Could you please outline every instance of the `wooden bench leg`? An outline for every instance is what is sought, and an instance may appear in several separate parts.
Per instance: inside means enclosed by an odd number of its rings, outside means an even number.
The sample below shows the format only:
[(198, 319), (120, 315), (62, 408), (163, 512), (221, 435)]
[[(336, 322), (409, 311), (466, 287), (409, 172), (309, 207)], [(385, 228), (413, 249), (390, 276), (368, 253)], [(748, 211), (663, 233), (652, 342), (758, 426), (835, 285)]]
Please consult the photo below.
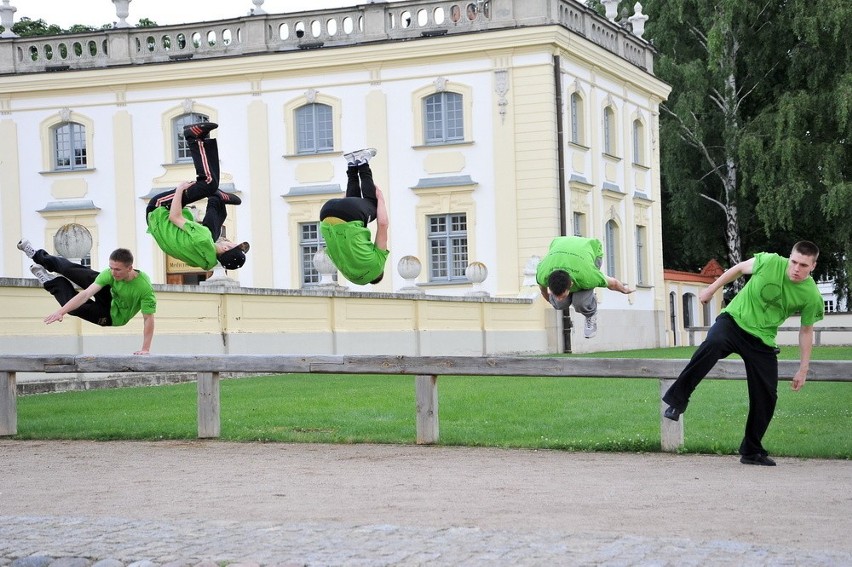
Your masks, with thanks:
[(433, 444), (437, 442), (439, 437), (437, 375), (418, 375), (415, 379), (416, 401), (416, 444)]
[[(681, 415), (678, 421), (673, 421), (664, 417), (663, 413), (668, 406), (661, 401), (660, 415), (661, 425), (661, 450), (665, 452), (675, 452), (684, 445), (684, 429), (683, 424), (685, 415)], [(660, 379), (660, 393), (661, 397), (667, 392), (669, 388), (675, 381), (671, 379)]]
[(0, 436), (11, 436), (17, 434), (17, 417), (16, 394), (16, 372), (0, 372)]
[(220, 377), (218, 372), (197, 372), (197, 402), (198, 438), (218, 438), (220, 434)]

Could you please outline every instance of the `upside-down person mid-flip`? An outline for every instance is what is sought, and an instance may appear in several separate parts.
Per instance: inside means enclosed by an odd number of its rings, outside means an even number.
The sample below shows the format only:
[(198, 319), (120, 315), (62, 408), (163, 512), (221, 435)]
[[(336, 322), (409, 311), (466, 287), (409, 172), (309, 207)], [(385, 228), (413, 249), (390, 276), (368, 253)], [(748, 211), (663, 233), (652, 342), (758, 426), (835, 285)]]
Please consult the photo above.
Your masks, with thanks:
[[(381, 281), (389, 252), (387, 248), (389, 222), (383, 194), (373, 181), (369, 161), (376, 153), (375, 149), (369, 148), (343, 155), (348, 163), (347, 171), (348, 183), (345, 197), (327, 201), (320, 211), (321, 233), (325, 241), (326, 253), (340, 272), (350, 281), (359, 285), (376, 284)], [(374, 219), (378, 222), (374, 242), (367, 226)]]
[[(238, 196), (219, 190), (219, 163), (217, 140), (209, 137), (209, 132), (218, 127), (215, 123), (203, 122), (185, 127), (183, 133), (190, 149), (197, 175), (196, 181), (180, 183), (175, 189), (158, 194), (149, 201), (146, 211), (148, 230), (164, 253), (195, 267), (210, 270), (218, 263), (228, 270), (236, 270), (244, 265), (249, 247), (248, 241), (236, 244), (220, 236), (227, 215), (226, 204), (238, 205), (242, 202)], [(208, 199), (205, 215), (200, 223), (196, 222), (191, 212), (183, 206), (204, 198)]]

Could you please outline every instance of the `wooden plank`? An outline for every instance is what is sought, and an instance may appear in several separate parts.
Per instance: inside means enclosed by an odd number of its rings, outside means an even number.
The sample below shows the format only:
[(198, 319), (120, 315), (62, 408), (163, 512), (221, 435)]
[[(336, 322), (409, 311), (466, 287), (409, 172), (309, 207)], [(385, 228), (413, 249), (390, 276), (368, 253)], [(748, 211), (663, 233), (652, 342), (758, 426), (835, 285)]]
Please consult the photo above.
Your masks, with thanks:
[(416, 444), (433, 444), (438, 442), (439, 434), (438, 407), (437, 375), (417, 375), (415, 379), (416, 407)]
[(220, 377), (218, 372), (199, 372), (197, 378), (197, 404), (198, 438), (218, 438), (220, 434)]
[(0, 371), (0, 436), (9, 436), (17, 434), (17, 417), (16, 394), (16, 373), (12, 372)]
[(0, 371), (21, 372), (49, 372), (51, 368), (58, 366), (72, 369), (63, 371), (73, 372), (74, 359), (74, 355), (0, 355)]
[(263, 373), (273, 372), (282, 373), (311, 373), (313, 363), (342, 359), (338, 356), (267, 355), (98, 355), (96, 356), (76, 356), (76, 368), (78, 372), (230, 372)]
[[(675, 452), (684, 445), (684, 416), (681, 414), (679, 421), (673, 421), (664, 417), (663, 413), (667, 409), (668, 405), (661, 400), (660, 405), (661, 435), (661, 450), (667, 452)], [(660, 398), (664, 395), (675, 381), (671, 379), (662, 379), (660, 382)]]
[[(132, 373), (137, 372), (159, 373), (168, 372), (224, 372), (248, 374), (271, 373), (378, 374), (405, 375), (457, 375), (616, 378), (640, 378), (669, 379), (677, 377), (686, 364), (687, 360), (654, 359), (596, 358), (503, 356), (495, 357), (461, 356), (437, 357), (351, 355), (145, 355), (81, 355), (73, 357), (30, 355), (20, 356), (0, 355), (0, 371), (15, 372)], [(852, 361), (811, 361), (808, 380), (852, 382)], [(745, 370), (741, 359), (718, 361), (706, 379), (745, 379)], [(798, 369), (799, 361), (779, 361), (779, 374), (782, 380), (790, 380)]]

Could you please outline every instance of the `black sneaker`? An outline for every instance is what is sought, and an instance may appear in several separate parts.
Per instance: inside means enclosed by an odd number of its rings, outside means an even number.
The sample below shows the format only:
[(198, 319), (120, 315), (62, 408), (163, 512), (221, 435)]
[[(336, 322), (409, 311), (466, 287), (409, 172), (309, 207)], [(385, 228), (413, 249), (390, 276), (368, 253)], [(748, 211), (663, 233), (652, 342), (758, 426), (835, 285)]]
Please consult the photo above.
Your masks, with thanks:
[(679, 409), (673, 406), (669, 406), (664, 412), (664, 417), (671, 420), (675, 421), (679, 421), (679, 417), (683, 412)]
[(761, 453), (746, 455), (742, 455), (740, 461), (743, 464), (753, 465), (768, 466), (776, 466), (776, 462), (767, 456)]
[(183, 134), (184, 138), (189, 138), (204, 139), (208, 137), (210, 132), (218, 127), (218, 124), (210, 122), (202, 122), (185, 126), (183, 130)]
[(217, 194), (223, 203), (233, 205), (240, 205), (242, 202), (240, 197), (234, 194), (218, 190)]

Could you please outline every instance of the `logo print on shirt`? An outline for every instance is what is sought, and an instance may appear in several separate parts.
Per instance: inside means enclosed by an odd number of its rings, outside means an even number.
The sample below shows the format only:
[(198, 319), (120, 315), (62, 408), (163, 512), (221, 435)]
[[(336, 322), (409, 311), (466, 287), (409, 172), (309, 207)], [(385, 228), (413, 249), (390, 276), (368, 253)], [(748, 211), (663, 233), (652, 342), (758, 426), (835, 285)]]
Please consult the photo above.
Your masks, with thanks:
[(783, 312), (783, 305), (781, 301), (782, 289), (780, 285), (772, 283), (768, 283), (761, 288), (760, 295), (761, 298), (766, 305), (779, 311), (779, 312)]

